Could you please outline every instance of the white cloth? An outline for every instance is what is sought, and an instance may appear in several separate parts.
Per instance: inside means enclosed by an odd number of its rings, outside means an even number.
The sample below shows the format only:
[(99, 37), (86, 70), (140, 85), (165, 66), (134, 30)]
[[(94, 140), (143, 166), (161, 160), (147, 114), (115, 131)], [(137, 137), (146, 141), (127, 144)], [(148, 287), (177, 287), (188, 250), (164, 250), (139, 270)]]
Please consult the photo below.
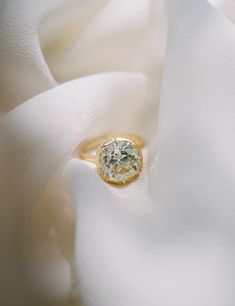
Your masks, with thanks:
[[(11, 248), (6, 248), (5, 253), (13, 258), (14, 266), (2, 274), (2, 282), (8, 272), (14, 297), (5, 292), (10, 305), (19, 300), (29, 281), (33, 290), (25, 295), (24, 305), (39, 294), (47, 299), (68, 301), (71, 294), (70, 275), (74, 273), (79, 282), (81, 296), (88, 306), (175, 305), (233, 305), (234, 261), (234, 224), (233, 204), (235, 196), (233, 189), (234, 175), (233, 165), (235, 124), (234, 117), (234, 68), (235, 27), (229, 20), (205, 1), (182, 0), (168, 1), (167, 13), (168, 23), (168, 37), (166, 61), (158, 124), (158, 101), (164, 50), (164, 15), (158, 1), (108, 1), (66, 2), (61, 0), (23, 3), (19, 1), (6, 1), (1, 4), (0, 32), (1, 82), (2, 111), (13, 109), (3, 117), (3, 133), (8, 162), (4, 159), (6, 170), (1, 172), (1, 216), (17, 222), (23, 217), (23, 225), (12, 227), (11, 222), (1, 222), (4, 243), (10, 241)], [(54, 195), (43, 205), (35, 203), (48, 182), (65, 164), (84, 137), (97, 135), (108, 130), (118, 130), (120, 123), (123, 129), (143, 134), (147, 140), (145, 172), (139, 181), (124, 190), (110, 188), (101, 181), (93, 167), (74, 158), (66, 166), (64, 176), (68, 179), (76, 207), (77, 223), (75, 235), (74, 267), (66, 245), (68, 236), (69, 223), (73, 222), (73, 209), (55, 200)], [(23, 242), (19, 244), (26, 261), (22, 272), (17, 266), (16, 242), (18, 235)], [(14, 208), (15, 216), (10, 214)], [(66, 83), (55, 86), (59, 82)]]

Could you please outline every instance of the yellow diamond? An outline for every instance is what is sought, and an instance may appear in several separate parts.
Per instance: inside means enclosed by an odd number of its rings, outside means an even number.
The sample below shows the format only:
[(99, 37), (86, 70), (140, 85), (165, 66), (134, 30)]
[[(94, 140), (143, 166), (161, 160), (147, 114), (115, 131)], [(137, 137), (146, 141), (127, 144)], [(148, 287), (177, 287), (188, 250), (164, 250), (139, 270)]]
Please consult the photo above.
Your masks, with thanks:
[(132, 181), (139, 176), (142, 168), (143, 159), (141, 150), (138, 148), (134, 142), (128, 139), (122, 138), (115, 138), (110, 141), (101, 145), (99, 149), (98, 162), (98, 169), (101, 176), (108, 182), (112, 184), (124, 184), (128, 183)]

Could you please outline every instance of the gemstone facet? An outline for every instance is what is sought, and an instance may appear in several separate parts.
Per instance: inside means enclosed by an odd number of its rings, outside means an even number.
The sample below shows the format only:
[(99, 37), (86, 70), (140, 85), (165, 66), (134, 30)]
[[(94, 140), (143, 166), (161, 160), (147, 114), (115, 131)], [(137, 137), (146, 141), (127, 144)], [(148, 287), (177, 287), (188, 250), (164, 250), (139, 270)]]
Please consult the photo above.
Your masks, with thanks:
[(99, 173), (104, 180), (109, 183), (123, 185), (128, 183), (132, 181), (139, 176), (142, 169), (143, 163), (143, 158), (141, 150), (138, 148), (134, 142), (128, 139), (124, 138), (113, 138), (112, 140), (101, 145), (98, 151), (97, 162), (97, 166)]

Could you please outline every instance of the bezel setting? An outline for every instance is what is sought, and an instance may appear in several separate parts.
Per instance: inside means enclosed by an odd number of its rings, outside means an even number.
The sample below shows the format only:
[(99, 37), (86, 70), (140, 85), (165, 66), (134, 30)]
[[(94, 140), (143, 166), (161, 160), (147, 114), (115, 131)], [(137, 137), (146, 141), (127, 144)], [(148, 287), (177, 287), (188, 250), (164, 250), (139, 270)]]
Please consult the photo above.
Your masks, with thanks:
[(141, 150), (136, 143), (132, 140), (127, 138), (121, 137), (114, 137), (109, 140), (98, 147), (96, 154), (96, 164), (97, 170), (100, 176), (105, 182), (110, 184), (123, 186), (129, 184), (134, 181), (138, 178), (143, 168), (143, 156)]

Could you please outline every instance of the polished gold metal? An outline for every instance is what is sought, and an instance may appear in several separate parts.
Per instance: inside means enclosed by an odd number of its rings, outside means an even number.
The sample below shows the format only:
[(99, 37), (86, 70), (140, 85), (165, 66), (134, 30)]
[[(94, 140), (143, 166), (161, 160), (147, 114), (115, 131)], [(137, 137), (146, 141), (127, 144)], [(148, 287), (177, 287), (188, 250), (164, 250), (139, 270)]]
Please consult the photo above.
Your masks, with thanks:
[[(138, 178), (142, 170), (143, 166), (143, 156), (141, 150), (144, 146), (144, 139), (138, 135), (128, 134), (123, 134), (119, 135), (104, 135), (95, 139), (84, 142), (81, 146), (79, 152), (80, 158), (87, 161), (91, 162), (96, 163), (97, 170), (101, 178), (107, 183), (115, 185), (126, 185)], [(116, 141), (120, 142), (121, 141), (127, 141), (139, 155), (138, 161), (140, 166), (136, 169), (136, 173), (123, 181), (115, 181), (107, 177), (102, 170), (102, 166), (100, 160), (100, 156), (102, 147)]]

